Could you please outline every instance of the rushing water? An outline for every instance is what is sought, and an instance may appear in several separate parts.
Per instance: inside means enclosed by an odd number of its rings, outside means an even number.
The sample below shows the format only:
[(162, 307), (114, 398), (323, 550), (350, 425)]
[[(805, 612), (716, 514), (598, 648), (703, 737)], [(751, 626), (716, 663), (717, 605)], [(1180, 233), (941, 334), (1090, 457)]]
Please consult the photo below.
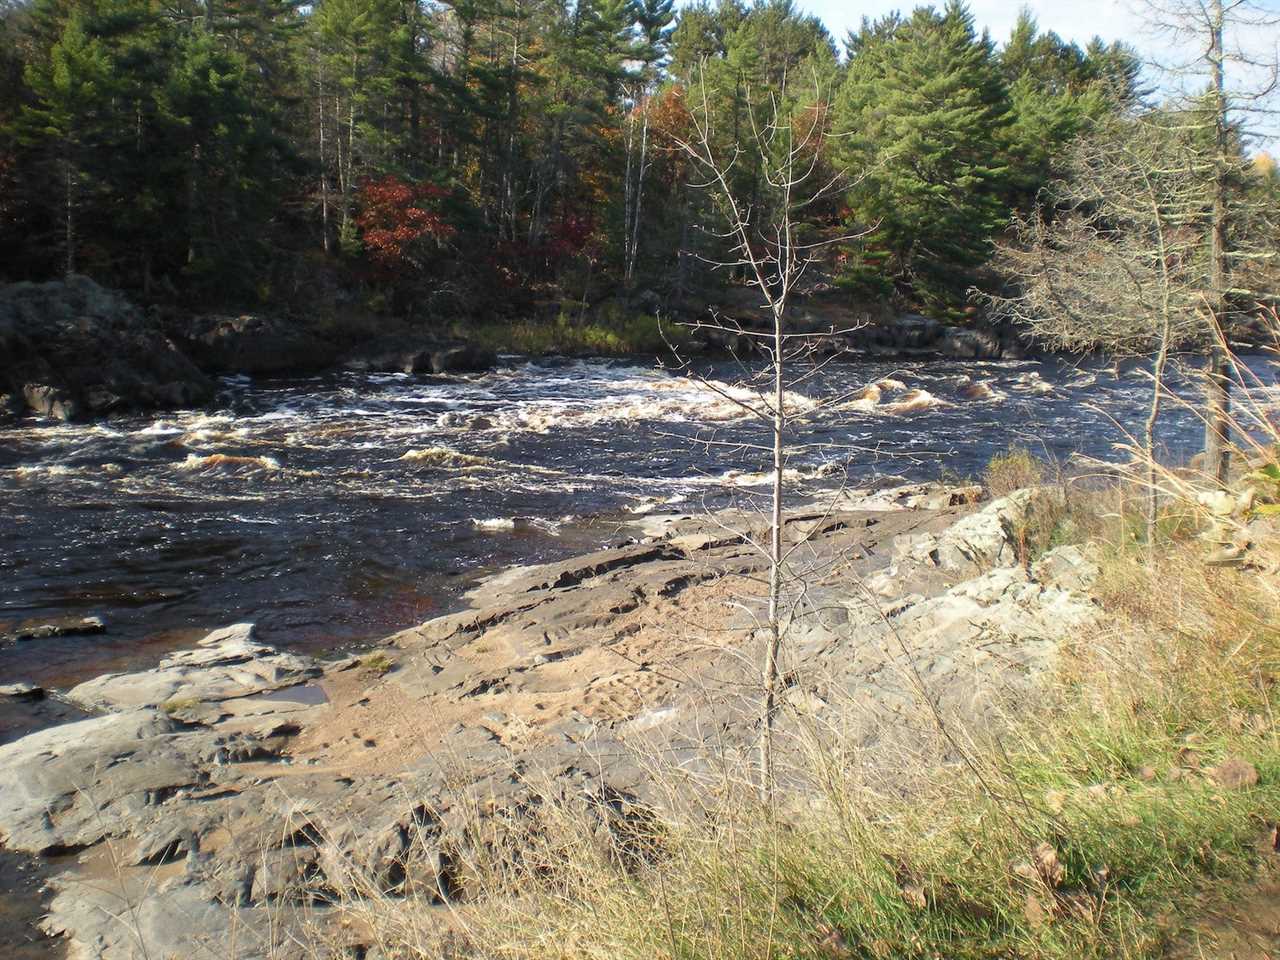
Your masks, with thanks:
[[(512, 563), (551, 558), (599, 544), (618, 534), (611, 516), (679, 504), (719, 503), (764, 481), (762, 453), (733, 444), (766, 440), (761, 424), (744, 415), (728, 369), (710, 369), (711, 387), (655, 369), (607, 361), (512, 363), (479, 376), (348, 375), (289, 381), (227, 380), (212, 408), (80, 425), (29, 422), (0, 431), (0, 623), (71, 614), (98, 614), (108, 622), (104, 635), (25, 641), (0, 650), (0, 678), (64, 685), (108, 670), (145, 663), (203, 631), (236, 620), (255, 620), (267, 641), (319, 651), (376, 638), (446, 608), (477, 574)], [(888, 474), (914, 479), (977, 474), (992, 454), (1016, 442), (1063, 461), (1079, 454), (1106, 458), (1142, 418), (1149, 382), (1142, 370), (1081, 369), (1052, 362), (950, 362), (833, 364), (790, 397), (792, 410), (813, 409), (790, 475), (803, 487)], [(1174, 457), (1185, 454), (1199, 436), (1193, 416), (1174, 409), (1161, 436)], [(860, 390), (885, 378), (878, 399)]]

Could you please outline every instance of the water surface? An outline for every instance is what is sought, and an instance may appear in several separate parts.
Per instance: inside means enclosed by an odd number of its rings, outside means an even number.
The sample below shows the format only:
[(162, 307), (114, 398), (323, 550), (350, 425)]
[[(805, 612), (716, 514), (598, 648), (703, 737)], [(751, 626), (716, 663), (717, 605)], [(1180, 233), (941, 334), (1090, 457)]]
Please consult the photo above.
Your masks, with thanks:
[[(762, 425), (743, 413), (751, 393), (730, 386), (738, 371), (728, 366), (708, 367), (709, 386), (644, 365), (606, 361), (516, 362), (477, 376), (344, 375), (298, 380), (227, 379), (211, 408), (72, 425), (30, 421), (0, 431), (0, 623), (71, 614), (100, 614), (109, 624), (105, 634), (31, 641), (0, 648), (0, 678), (62, 687), (105, 671), (143, 666), (214, 627), (241, 620), (255, 620), (265, 641), (320, 653), (369, 641), (448, 609), (476, 576), (505, 566), (566, 556), (619, 538), (618, 517), (629, 511), (718, 505), (763, 483), (766, 454), (746, 444), (768, 442)], [(1017, 442), (1051, 458), (1110, 457), (1144, 416), (1149, 384), (1144, 372), (1039, 362), (940, 362), (834, 364), (793, 392), (791, 408), (812, 411), (787, 475), (802, 489), (893, 474), (911, 479), (977, 475), (991, 455)], [(1175, 408), (1161, 431), (1170, 456), (1183, 457), (1199, 442), (1195, 417)], [(881, 381), (879, 400), (861, 392)]]

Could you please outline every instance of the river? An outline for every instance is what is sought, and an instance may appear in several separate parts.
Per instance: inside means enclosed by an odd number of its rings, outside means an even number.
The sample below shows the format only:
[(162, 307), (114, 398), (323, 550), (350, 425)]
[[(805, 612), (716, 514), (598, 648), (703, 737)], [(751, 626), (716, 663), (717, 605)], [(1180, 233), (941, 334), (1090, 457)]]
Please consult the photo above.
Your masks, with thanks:
[[(0, 677), (60, 687), (107, 671), (149, 665), (162, 653), (230, 621), (253, 620), (265, 641), (319, 653), (357, 646), (448, 609), (478, 576), (505, 566), (561, 557), (620, 537), (617, 518), (629, 512), (722, 505), (764, 483), (762, 453), (735, 444), (765, 440), (762, 425), (743, 414), (731, 367), (708, 367), (710, 387), (653, 367), (614, 361), (509, 361), (499, 370), (476, 376), (345, 375), (295, 380), (227, 379), (211, 408), (75, 424), (27, 421), (0, 431), (0, 631), (31, 619), (94, 614), (108, 624), (103, 634), (12, 643), (0, 649)], [(791, 409), (812, 411), (787, 477), (803, 492), (849, 479), (856, 484), (890, 475), (913, 479), (976, 476), (992, 455), (1017, 442), (1065, 464), (1087, 457), (1108, 458), (1145, 414), (1149, 381), (1144, 371), (1030, 360), (1015, 362), (850, 363), (830, 366), (791, 395)], [(1174, 408), (1160, 432), (1169, 457), (1185, 457), (1199, 440), (1195, 417)], [(862, 390), (882, 381), (879, 400)], [(1274, 369), (1256, 364), (1272, 384)]]

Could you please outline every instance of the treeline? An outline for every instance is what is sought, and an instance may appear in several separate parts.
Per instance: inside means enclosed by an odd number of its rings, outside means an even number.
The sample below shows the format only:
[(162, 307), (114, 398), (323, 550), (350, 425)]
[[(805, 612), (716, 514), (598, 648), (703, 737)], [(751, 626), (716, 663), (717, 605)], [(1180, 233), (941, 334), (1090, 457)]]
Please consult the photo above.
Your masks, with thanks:
[[(833, 282), (857, 295), (954, 310), (983, 275), (995, 238), (1056, 173), (1065, 145), (1092, 119), (1129, 108), (1138, 96), (1138, 60), (1130, 48), (1097, 40), (1082, 49), (1038, 28), (1027, 13), (1003, 45), (980, 33), (959, 1), (867, 22), (840, 42), (787, 0), (704, 0), (676, 14), (671, 0), (349, 0), (13, 0), (0, 10), (0, 268), (6, 279), (39, 279), (77, 271), (151, 299), (191, 305), (343, 301), (404, 313), (478, 311), (606, 289), (649, 291), (677, 300), (726, 275), (710, 275), (702, 261), (715, 258), (715, 212), (671, 144), (700, 110), (726, 143), (744, 142), (781, 101), (788, 117), (820, 110), (826, 165), (848, 185), (814, 215), (814, 232), (866, 234), (840, 249)], [(748, 204), (761, 193), (759, 164), (746, 149), (730, 175)]]

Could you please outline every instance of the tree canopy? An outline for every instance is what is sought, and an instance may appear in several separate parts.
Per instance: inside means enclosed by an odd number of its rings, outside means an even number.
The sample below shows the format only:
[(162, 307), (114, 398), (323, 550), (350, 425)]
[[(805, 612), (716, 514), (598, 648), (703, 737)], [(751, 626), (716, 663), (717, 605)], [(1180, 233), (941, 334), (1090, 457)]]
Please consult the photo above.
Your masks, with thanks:
[[(1066, 170), (1067, 147), (1089, 122), (1128, 110), (1139, 100), (1137, 56), (1123, 45), (1095, 41), (1082, 48), (1044, 31), (1025, 12), (1003, 46), (980, 32), (960, 0), (866, 22), (839, 47), (822, 22), (786, 0), (698, 0), (678, 11), (670, 0), (187, 0), (34, 0), (0, 7), (0, 257), (7, 279), (44, 278), (75, 270), (148, 298), (188, 304), (295, 302), (320, 295), (404, 312), (513, 310), (546, 297), (581, 296), (584, 285), (654, 290), (667, 300), (736, 280), (695, 266), (717, 244), (717, 217), (671, 145), (693, 102), (706, 105), (718, 147), (743, 143), (765, 115), (822, 109), (823, 164), (851, 185), (842, 198), (815, 207), (805, 229), (821, 235), (861, 235), (832, 262), (843, 289), (946, 312), (963, 306), (971, 286), (985, 284), (994, 240)], [(751, 204), (768, 204), (760, 183), (762, 158), (743, 149), (731, 169), (734, 190)]]

